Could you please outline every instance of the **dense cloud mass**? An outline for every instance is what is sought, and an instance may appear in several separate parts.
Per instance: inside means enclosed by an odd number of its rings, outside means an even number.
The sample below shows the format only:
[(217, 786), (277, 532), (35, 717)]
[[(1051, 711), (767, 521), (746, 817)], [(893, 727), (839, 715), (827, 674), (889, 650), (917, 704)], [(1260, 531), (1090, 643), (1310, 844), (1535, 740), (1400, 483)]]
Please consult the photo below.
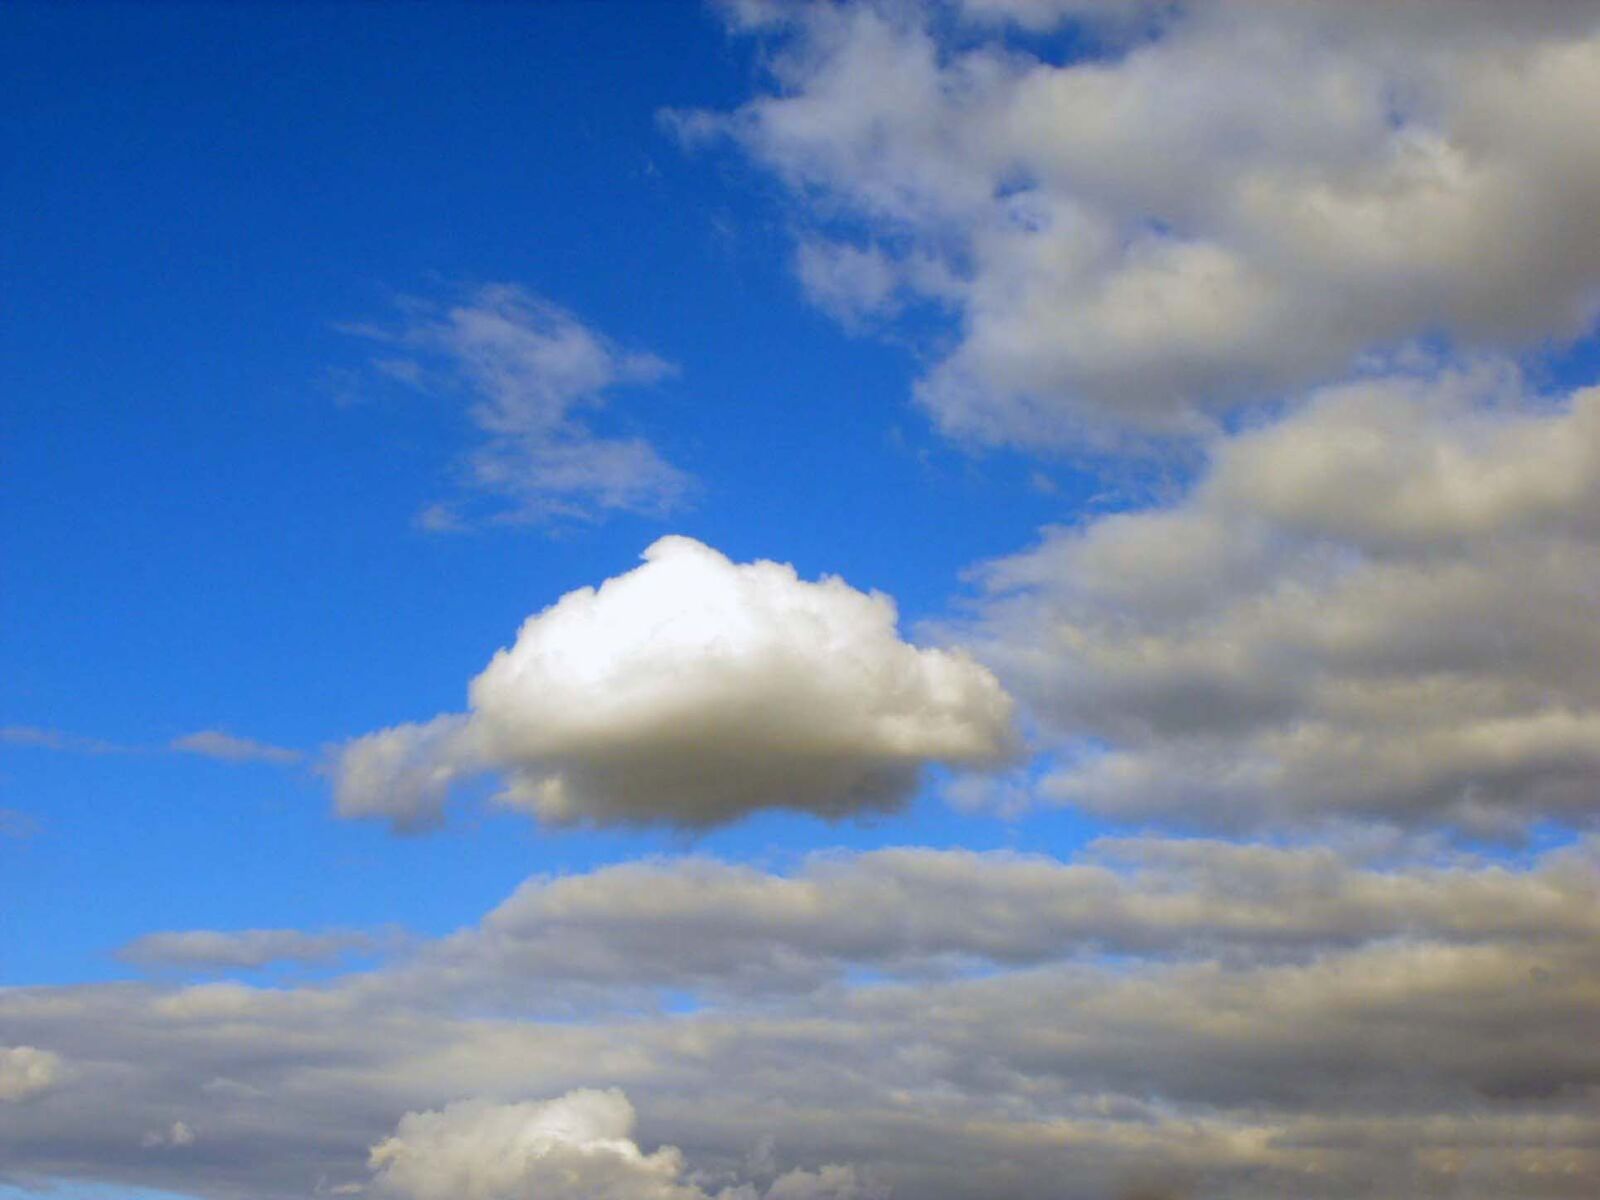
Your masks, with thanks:
[(1400, 824), (1444, 823), (1491, 834), (1509, 834), (1542, 817), (1587, 824), (1595, 819), (1600, 761), (1600, 628), (1592, 618), (1600, 583), (1600, 391), (1591, 388), (1552, 401), (1530, 396), (1508, 367), (1378, 378), (1327, 388), (1280, 422), (1220, 441), (1199, 484), (1173, 504), (1107, 516), (1049, 534), (1038, 548), (987, 566), (988, 606), (975, 632), (988, 659), (1063, 740), (1064, 765), (1042, 785), (1053, 797), (1123, 818), (1163, 817), (1202, 826), (1297, 823), (1330, 816), (1373, 817)]
[[(0, 1121), (0, 1157), (14, 1177), (108, 1177), (202, 1195), (272, 1200), (361, 1185), (412, 1200), (560, 1195), (579, 1180), (603, 1195), (731, 1200), (1026, 1197), (1097, 1200), (1159, 1185), (1211, 1199), (1589, 1200), (1600, 1177), (1600, 1056), (1594, 848), (1554, 851), (1525, 869), (1475, 862), (1349, 861), (1331, 850), (1143, 840), (1109, 845), (1086, 863), (902, 851), (810, 866), (795, 879), (678, 863), (641, 882), (623, 868), (524, 889), (482, 926), (545, 955), (478, 960), (470, 986), (453, 990), (445, 974), (460, 945), (425, 946), (414, 961), (303, 988), (90, 986), (0, 990), (0, 1027), (75, 1066), (72, 1076)], [(788, 994), (663, 1012), (586, 1004), (582, 1021), (536, 1014), (565, 975), (620, 994), (639, 981), (715, 994), (712, 977), (740, 978), (740, 957), (899, 967), (953, 948), (991, 964), (976, 974), (849, 984), (823, 971)], [(708, 947), (694, 980), (640, 946)], [(613, 953), (608, 975), (581, 955)], [(190, 1140), (145, 1141), (182, 1125)]]
[(609, 511), (660, 513), (679, 505), (690, 489), (690, 479), (640, 437), (602, 435), (592, 428), (593, 417), (614, 387), (654, 383), (675, 369), (654, 355), (624, 350), (553, 303), (512, 284), (490, 284), (446, 305), (408, 301), (405, 320), (396, 326), (356, 325), (347, 331), (382, 343), (389, 351), (373, 365), (380, 374), (422, 391), (467, 400), (469, 417), (482, 438), (463, 463), (461, 495), (425, 507), (417, 518), (425, 529), (450, 530), (485, 521), (520, 524), (565, 519), (591, 519)]
[[(799, 277), (817, 302), (853, 325), (923, 303), (951, 314), (960, 332), (953, 348), (920, 380), (918, 398), (948, 431), (985, 440), (1060, 445), (1105, 428), (1193, 431), (1222, 409), (1339, 373), (1361, 356), (1442, 332), (1468, 346), (1501, 347), (1572, 338), (1590, 329), (1600, 291), (1600, 144), (1589, 129), (1600, 97), (1600, 13), (1590, 4), (1291, 3), (1102, 4), (999, 1), (961, 4), (730, 5), (734, 26), (772, 41), (772, 89), (731, 114), (679, 117), (690, 138), (728, 134), (793, 188), (814, 218), (799, 247)], [(1066, 31), (1091, 53), (1062, 63), (1048, 35)]]
[(668, 537), (647, 549), (644, 565), (598, 587), (574, 591), (524, 624), (513, 647), (500, 651), (470, 686), (471, 713), (382, 731), (349, 743), (338, 759), (337, 800), (343, 815), (382, 815), (403, 826), (436, 822), (451, 784), (464, 773), (494, 769), (508, 776), (499, 800), (553, 823), (716, 825), (760, 808), (783, 807), (829, 816), (896, 807), (910, 795), (930, 761), (980, 767), (1001, 763), (1012, 751), (1011, 702), (990, 673), (961, 653), (918, 648), (899, 640), (894, 603), (883, 594), (858, 592), (836, 577), (807, 583), (786, 565), (765, 561), (739, 565), (687, 537)]

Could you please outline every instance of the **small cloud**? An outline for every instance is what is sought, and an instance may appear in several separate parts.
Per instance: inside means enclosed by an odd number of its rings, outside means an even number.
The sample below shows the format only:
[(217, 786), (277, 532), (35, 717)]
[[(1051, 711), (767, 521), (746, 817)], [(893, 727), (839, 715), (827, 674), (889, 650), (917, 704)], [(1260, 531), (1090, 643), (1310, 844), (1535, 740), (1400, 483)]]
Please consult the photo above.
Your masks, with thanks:
[(655, 355), (623, 348), (550, 301), (508, 283), (475, 288), (452, 304), (410, 299), (400, 305), (404, 317), (393, 326), (359, 323), (336, 326), (341, 331), (391, 348), (370, 362), (371, 373), (432, 396), (461, 401), (480, 439), (458, 462), (459, 494), (423, 507), (414, 522), (428, 532), (453, 532), (479, 524), (528, 524), (567, 520), (593, 520), (613, 510), (659, 516), (682, 505), (692, 489), (691, 477), (665, 460), (644, 438), (603, 433), (594, 426), (613, 389), (654, 384), (676, 373), (676, 367)]
[(375, 937), (359, 930), (338, 929), (312, 933), (289, 929), (255, 929), (229, 932), (209, 930), (165, 931), (145, 935), (118, 949), (117, 958), (139, 966), (193, 970), (252, 969), (285, 962), (313, 965), (333, 962), (348, 954), (376, 949)]
[(96, 738), (79, 736), (54, 729), (35, 726), (22, 725), (0, 727), (0, 744), (49, 750), (59, 752), (97, 755), (106, 754), (129, 753), (132, 748)]
[(63, 1062), (57, 1054), (28, 1045), (0, 1046), (0, 1102), (16, 1103), (44, 1093), (56, 1085), (63, 1075)]
[(300, 752), (216, 730), (202, 730), (176, 738), (169, 744), (173, 750), (233, 763), (262, 762), (280, 765), (291, 765), (300, 761), (302, 757)]
[(835, 576), (807, 582), (789, 565), (766, 561), (738, 564), (691, 538), (663, 537), (644, 552), (645, 564), (596, 588), (576, 590), (525, 622), (514, 646), (500, 652), (470, 686), (472, 710), (374, 732), (340, 748), (335, 769), (337, 808), (343, 816), (379, 816), (406, 830), (438, 824), (451, 786), (474, 773), (501, 772), (507, 781), (498, 801), (554, 824), (665, 824), (697, 829), (728, 823), (758, 809), (783, 808), (830, 818), (897, 809), (915, 792), (930, 764), (982, 770), (1005, 765), (1016, 751), (1012, 702), (991, 673), (963, 653), (916, 646), (900, 639), (893, 600), (880, 593), (862, 593)]
[(168, 1129), (148, 1131), (140, 1137), (140, 1145), (145, 1148), (180, 1148), (192, 1145), (196, 1139), (196, 1135), (190, 1126), (182, 1121), (174, 1121)]

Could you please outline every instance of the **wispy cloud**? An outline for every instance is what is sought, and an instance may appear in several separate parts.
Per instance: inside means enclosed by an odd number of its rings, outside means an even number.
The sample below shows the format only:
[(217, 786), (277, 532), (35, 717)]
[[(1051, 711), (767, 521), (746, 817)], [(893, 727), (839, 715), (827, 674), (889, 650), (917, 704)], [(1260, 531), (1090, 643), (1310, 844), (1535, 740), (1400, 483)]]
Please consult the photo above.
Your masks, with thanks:
[(202, 730), (176, 738), (170, 744), (173, 750), (233, 763), (260, 762), (282, 765), (291, 765), (301, 760), (303, 755), (298, 751), (215, 730)]
[(70, 753), (96, 755), (134, 752), (135, 748), (96, 738), (77, 735), (46, 727), (20, 725), (0, 727), (0, 744)]
[(666, 461), (644, 437), (598, 433), (593, 422), (615, 388), (653, 384), (675, 373), (675, 366), (652, 354), (625, 349), (557, 305), (513, 284), (479, 286), (451, 304), (407, 299), (397, 323), (341, 325), (342, 331), (381, 343), (386, 351), (371, 363), (374, 372), (421, 392), (461, 400), (480, 440), (461, 460), (459, 493), (424, 505), (416, 520), (424, 530), (447, 531), (488, 523), (546, 523), (563, 519), (593, 520), (612, 510), (657, 515), (679, 508), (691, 491), (691, 477)]
[[(164, 745), (150, 745), (121, 743), (45, 727), (24, 725), (0, 727), (0, 744), (69, 754), (90, 755), (144, 754), (170, 752), (194, 755), (231, 763), (265, 763), (288, 767), (301, 761), (304, 756), (300, 751), (216, 730), (202, 730), (176, 737)], [(0, 833), (5, 824), (0, 819)]]
[(372, 935), (359, 930), (340, 929), (311, 932), (288, 929), (253, 929), (233, 931), (199, 930), (165, 931), (143, 935), (116, 951), (118, 959), (141, 966), (203, 971), (258, 968), (279, 963), (314, 965), (334, 962), (346, 955), (375, 949), (380, 942)]

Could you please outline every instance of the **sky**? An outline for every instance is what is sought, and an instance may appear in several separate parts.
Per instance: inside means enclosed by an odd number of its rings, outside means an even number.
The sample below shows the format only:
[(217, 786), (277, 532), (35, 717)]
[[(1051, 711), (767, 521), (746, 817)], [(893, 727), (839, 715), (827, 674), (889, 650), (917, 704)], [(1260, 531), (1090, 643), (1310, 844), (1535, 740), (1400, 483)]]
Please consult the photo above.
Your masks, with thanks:
[(0, 273), (0, 615), (0, 1198), (503, 1200), (1189, 1200), (1591, 1198), (1600, 1187), (1600, 625), (1600, 6), (1585, 2), (990, 0), (595, 2), (518, 5), (9, 4), (0, 15)]

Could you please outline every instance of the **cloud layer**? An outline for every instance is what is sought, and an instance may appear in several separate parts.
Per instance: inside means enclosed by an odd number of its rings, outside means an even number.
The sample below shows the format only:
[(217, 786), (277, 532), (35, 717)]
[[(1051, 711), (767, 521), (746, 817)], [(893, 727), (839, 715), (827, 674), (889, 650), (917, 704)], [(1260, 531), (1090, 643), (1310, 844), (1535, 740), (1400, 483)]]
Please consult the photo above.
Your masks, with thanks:
[[(92, 986), (0, 990), (0, 1024), (25, 1044), (74, 1064), (74, 1073), (0, 1121), (0, 1156), (18, 1178), (107, 1178), (201, 1195), (275, 1200), (361, 1185), (395, 1197), (520, 1197), (603, 1180), (621, 1196), (697, 1200), (896, 1197), (1097, 1200), (1162, 1186), (1181, 1196), (1361, 1200), (1379, 1194), (1429, 1200), (1588, 1200), (1600, 1178), (1595, 1022), (1600, 1021), (1593, 847), (1551, 853), (1523, 870), (1476, 862), (1355, 862), (1332, 851), (1147, 840), (1110, 846), (1085, 863), (907, 851), (810, 864), (793, 878), (680, 862), (642, 880), (619, 868), (568, 881), (532, 883), (482, 927), (532, 948), (568, 948), (518, 962), (509, 953), (454, 991), (425, 947), (415, 962), (299, 988)], [(677, 945), (703, 975), (739, 978), (739, 960), (834, 962), (846, 972), (793, 990), (656, 1013), (602, 1002), (646, 982), (679, 987), (666, 946)], [(866, 982), (859, 966), (935, 957), (952, 948), (985, 959), (982, 972)], [(564, 978), (607, 979), (581, 1020), (536, 1014)], [(616, 974), (595, 973), (583, 947), (613, 954)], [(141, 1141), (182, 1124), (193, 1140)], [(1061, 951), (1094, 938), (1105, 953)]]
[[(994, 441), (1055, 445), (1114, 429), (1193, 431), (1230, 406), (1340, 374), (1360, 357), (1442, 334), (1466, 346), (1505, 348), (1573, 338), (1591, 327), (1600, 293), (1600, 147), (1587, 131), (1600, 94), (1600, 18), (1590, 6), (1565, 4), (1270, 4), (1241, 0), (1175, 5), (1002, 2), (729, 7), (735, 27), (767, 39), (772, 87), (731, 114), (679, 117), (690, 138), (726, 134), (793, 188), (802, 213), (799, 277), (817, 302), (852, 325), (922, 303), (950, 314), (955, 344), (919, 382), (918, 398), (949, 432)], [(1062, 36), (1088, 55), (1059, 61)]]
[(1043, 785), (1047, 795), (1117, 817), (1221, 827), (1355, 817), (1416, 825), (1440, 822), (1491, 834), (1513, 833), (1540, 819), (1592, 823), (1600, 765), (1600, 631), (1591, 617), (1600, 577), (1600, 390), (1550, 399), (1528, 394), (1513, 370), (1492, 365), (1473, 370), (1373, 378), (1323, 390), (1282, 421), (1216, 442), (1207, 471), (1189, 493), (1171, 504), (1107, 516), (1049, 534), (1037, 548), (986, 567), (987, 608), (974, 630), (983, 654), (1059, 738), (1064, 765)]
[(762, 808), (790, 808), (832, 817), (899, 806), (914, 791), (928, 762), (980, 767), (1001, 763), (1013, 750), (1010, 700), (989, 672), (961, 653), (915, 647), (898, 638), (894, 603), (883, 594), (858, 592), (836, 577), (804, 582), (790, 566), (764, 561), (739, 565), (692, 539), (669, 536), (646, 550), (644, 565), (598, 587), (577, 590), (525, 622), (513, 647), (500, 651), (470, 686), (471, 712), (376, 732), (346, 745), (337, 762), (337, 805), (346, 816), (380, 816), (412, 828), (438, 821), (450, 786), (464, 774), (493, 769), (507, 776), (499, 800), (553, 823), (716, 825)]

